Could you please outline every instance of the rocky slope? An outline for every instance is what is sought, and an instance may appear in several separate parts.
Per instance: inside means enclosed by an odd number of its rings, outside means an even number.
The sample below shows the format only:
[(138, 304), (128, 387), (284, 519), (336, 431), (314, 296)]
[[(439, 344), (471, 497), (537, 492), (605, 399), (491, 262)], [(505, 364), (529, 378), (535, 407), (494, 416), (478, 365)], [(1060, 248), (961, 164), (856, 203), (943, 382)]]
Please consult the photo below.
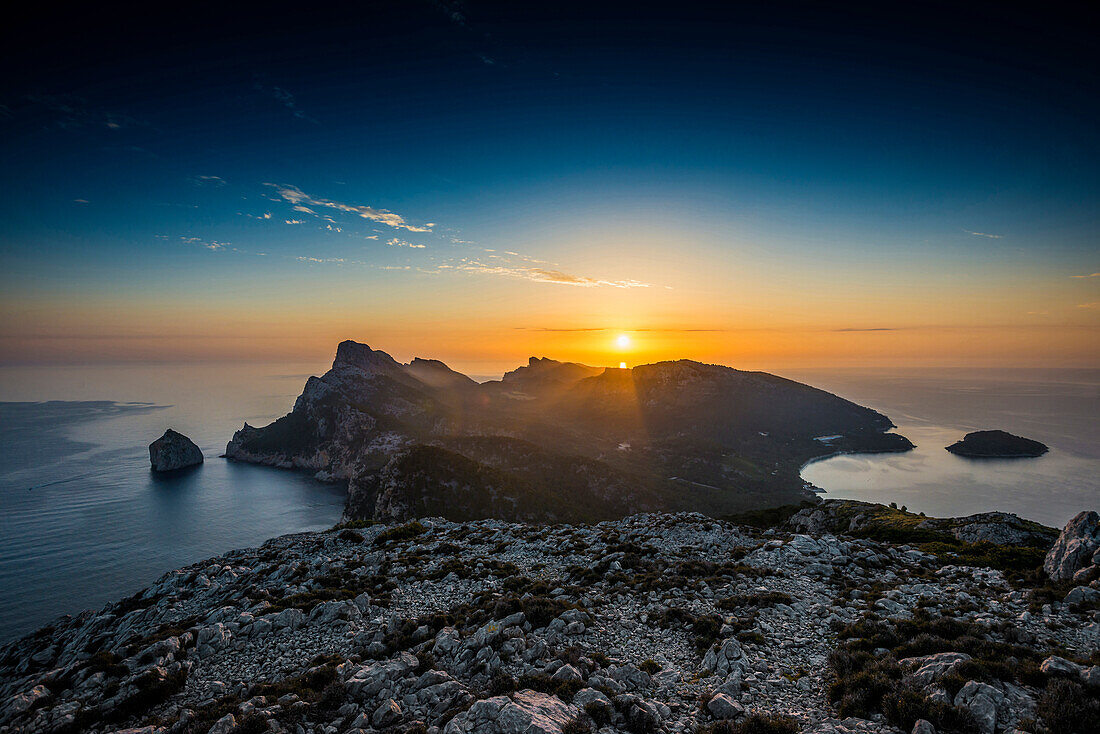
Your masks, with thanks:
[[(1081, 513), (1050, 549), (1047, 566), (1073, 580), (1054, 582), (1028, 570), (1042, 562), (1046, 549), (1003, 544), (1014, 531), (988, 531), (979, 543), (891, 542), (827, 531), (791, 532), (854, 511), (843, 502), (774, 514), (778, 526), (765, 529), (690, 513), (639, 515), (592, 525), (528, 525), (485, 520), (457, 523), (436, 519), (285, 536), (170, 573), (143, 592), (101, 610), (66, 618), (0, 650), (0, 732), (126, 731), (218, 734), (272, 731), (326, 734), (353, 732), (443, 733), (798, 732), (1086, 732), (1100, 714), (1097, 514)], [(900, 510), (855, 507), (858, 535), (898, 526)]]
[[(405, 365), (361, 343), (341, 342), (331, 370), (308, 381), (292, 412), (266, 427), (243, 426), (225, 449), (228, 458), (310, 471), (322, 479), (349, 481), (348, 519), (387, 519), (437, 513), (451, 519), (498, 517), (522, 521), (591, 521), (619, 518), (636, 512), (694, 510), (714, 515), (811, 498), (798, 472), (809, 459), (842, 451), (900, 451), (913, 446), (905, 437), (885, 432), (893, 426), (885, 416), (815, 388), (771, 375), (685, 361), (607, 370), (537, 358), (498, 381), (478, 384), (435, 360), (416, 359)], [(555, 479), (555, 499), (547, 501), (546, 477)]]

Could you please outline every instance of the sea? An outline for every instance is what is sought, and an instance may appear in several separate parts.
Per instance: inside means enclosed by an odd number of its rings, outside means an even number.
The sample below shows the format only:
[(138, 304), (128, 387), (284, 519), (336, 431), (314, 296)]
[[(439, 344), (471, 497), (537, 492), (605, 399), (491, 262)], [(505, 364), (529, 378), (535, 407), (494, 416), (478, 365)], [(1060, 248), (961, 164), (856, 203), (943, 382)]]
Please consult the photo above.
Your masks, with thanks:
[[(341, 515), (345, 489), (301, 473), (232, 462), (219, 458), (234, 431), (245, 422), (261, 426), (288, 412), (309, 375), (324, 373), (328, 364), (223, 364), (0, 367), (0, 640), (0, 644), (30, 632), (59, 616), (96, 608), (145, 588), (165, 572), (282, 534), (330, 528)], [(883, 370), (778, 371), (885, 413), (918, 447), (907, 454), (839, 456), (806, 465), (802, 477), (833, 497), (891, 502), (941, 517), (1002, 509), (1057, 527), (1082, 509), (1100, 507), (1100, 370)], [(954, 456), (943, 449), (967, 431), (995, 427), (1045, 442), (1052, 450), (1038, 459), (974, 460)], [(147, 445), (170, 427), (191, 437), (205, 453), (201, 467), (165, 476), (150, 472)]]
[[(917, 448), (898, 454), (841, 455), (808, 464), (802, 469), (801, 477), (823, 491), (822, 497), (897, 504), (933, 516), (958, 516), (995, 510), (1009, 512), (1058, 528), (1083, 509), (1100, 510), (1100, 370), (1073, 369), (1053, 370), (1028, 369), (938, 370), (913, 371), (815, 370), (783, 375), (829, 391), (887, 415), (898, 426), (893, 430), (909, 438)], [(971, 431), (997, 429), (1043, 442), (1050, 450), (1041, 457), (996, 459), (960, 457), (945, 449)]]

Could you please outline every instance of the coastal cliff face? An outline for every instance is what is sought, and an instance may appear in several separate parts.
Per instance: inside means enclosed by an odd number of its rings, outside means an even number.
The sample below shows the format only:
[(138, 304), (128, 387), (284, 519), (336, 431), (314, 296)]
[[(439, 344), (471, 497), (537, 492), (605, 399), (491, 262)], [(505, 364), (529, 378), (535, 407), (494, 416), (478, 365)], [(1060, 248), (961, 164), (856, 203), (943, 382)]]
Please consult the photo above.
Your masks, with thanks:
[[(59, 619), (49, 627), (0, 649), (0, 732), (122, 732), (149, 734), (220, 734), (256, 732), (495, 734), (806, 732), (822, 734), (924, 732), (1091, 732), (1100, 712), (1100, 604), (1096, 581), (1053, 582), (1034, 572), (1048, 551), (1042, 547), (932, 541), (917, 528), (907, 543), (865, 537), (876, 528), (900, 529), (892, 508), (863, 506), (860, 534), (788, 531), (810, 516), (795, 512), (770, 529), (688, 513), (639, 515), (593, 525), (531, 525), (485, 520), (457, 523), (437, 518), (287, 536), (171, 572), (144, 591), (101, 610)], [(1060, 554), (1091, 531), (1096, 513), (1068, 526), (1049, 553)], [(969, 518), (943, 519), (948, 527), (970, 526)], [(838, 516), (854, 508), (824, 508)]]
[[(591, 521), (651, 510), (693, 510), (716, 514), (810, 498), (798, 471), (808, 459), (840, 451), (899, 451), (913, 446), (904, 437), (885, 432), (893, 426), (885, 416), (820, 390), (771, 375), (682, 360), (624, 369), (603, 369), (536, 358), (498, 381), (478, 384), (436, 360), (416, 359), (406, 365), (360, 343), (342, 342), (329, 373), (309, 379), (292, 412), (264, 428), (245, 425), (226, 446), (227, 458), (313, 472), (320, 478), (349, 482), (348, 520), (411, 517), (429, 506), (451, 520), (484, 517), (545, 521)], [(425, 493), (431, 476), (440, 480), (437, 497)], [(557, 482), (552, 493), (545, 484), (551, 476)]]

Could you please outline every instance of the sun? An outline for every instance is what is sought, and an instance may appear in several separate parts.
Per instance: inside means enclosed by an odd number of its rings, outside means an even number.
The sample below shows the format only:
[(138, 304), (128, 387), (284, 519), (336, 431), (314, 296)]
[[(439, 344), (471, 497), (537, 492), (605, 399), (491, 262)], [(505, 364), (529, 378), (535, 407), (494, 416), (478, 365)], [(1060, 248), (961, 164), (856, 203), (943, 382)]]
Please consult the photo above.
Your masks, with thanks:
[(616, 346), (620, 349), (628, 349), (631, 345), (631, 341), (630, 337), (626, 334), (621, 334), (616, 337), (615, 342)]

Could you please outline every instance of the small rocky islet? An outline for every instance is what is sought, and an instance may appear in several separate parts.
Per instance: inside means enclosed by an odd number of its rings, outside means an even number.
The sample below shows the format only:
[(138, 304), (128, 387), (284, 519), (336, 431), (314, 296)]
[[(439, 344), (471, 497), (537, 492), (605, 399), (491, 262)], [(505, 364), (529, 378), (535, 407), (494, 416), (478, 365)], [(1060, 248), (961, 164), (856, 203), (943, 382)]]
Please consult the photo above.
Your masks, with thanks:
[(1002, 430), (983, 430), (966, 434), (963, 439), (946, 447), (946, 450), (956, 455), (973, 458), (1034, 458), (1047, 453), (1049, 449), (1046, 445), (1038, 441), (1011, 434)]
[(68, 617), (0, 649), (0, 732), (122, 732), (147, 734), (312, 733), (474, 734), (766, 733), (1093, 732), (1100, 715), (1100, 515), (1083, 511), (1060, 532), (1004, 513), (934, 519), (869, 502), (831, 501), (716, 519), (693, 513), (644, 514), (592, 524), (523, 524), (497, 520), (367, 523), (281, 537), (172, 572), (144, 591), (101, 610)]
[(169, 428), (164, 434), (149, 445), (150, 462), (152, 471), (157, 472), (172, 472), (202, 464), (204, 460), (201, 450), (190, 438), (174, 430)]

